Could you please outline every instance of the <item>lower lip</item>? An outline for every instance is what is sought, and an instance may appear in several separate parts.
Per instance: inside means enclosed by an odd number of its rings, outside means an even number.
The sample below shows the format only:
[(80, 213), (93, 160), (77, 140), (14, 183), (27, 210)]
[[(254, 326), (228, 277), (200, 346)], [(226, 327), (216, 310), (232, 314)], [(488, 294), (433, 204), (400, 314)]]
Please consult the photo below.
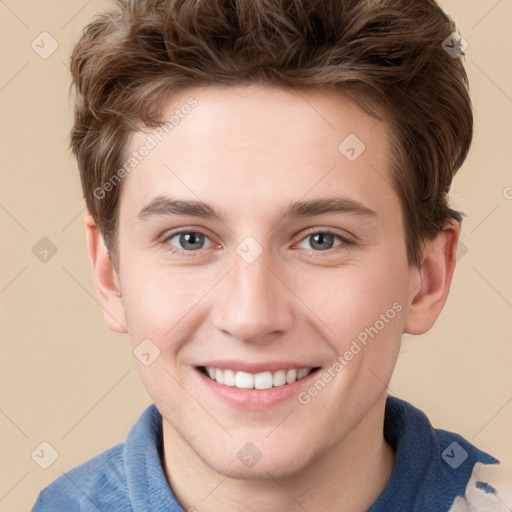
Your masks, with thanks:
[(318, 370), (311, 372), (305, 377), (292, 383), (280, 386), (262, 390), (250, 389), (243, 389), (232, 386), (225, 386), (208, 377), (195, 367), (195, 372), (200, 376), (201, 380), (212, 393), (229, 405), (250, 410), (260, 410), (270, 408), (290, 398), (299, 394), (301, 390), (309, 384), (317, 374)]

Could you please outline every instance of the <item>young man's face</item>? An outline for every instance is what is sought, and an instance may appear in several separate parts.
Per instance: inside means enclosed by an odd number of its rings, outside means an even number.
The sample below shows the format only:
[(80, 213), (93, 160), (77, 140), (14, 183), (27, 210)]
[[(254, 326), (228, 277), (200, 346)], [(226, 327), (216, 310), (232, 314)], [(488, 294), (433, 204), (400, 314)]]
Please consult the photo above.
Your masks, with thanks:
[[(344, 96), (311, 91), (295, 91), (254, 85), (223, 88), (188, 89), (168, 103), (165, 120), (179, 110), (169, 134), (138, 133), (130, 140), (129, 155), (147, 143), (149, 134), (157, 143), (124, 179), (119, 212), (119, 275), (122, 298), (106, 307), (129, 331), (132, 349), (145, 342), (136, 364), (147, 390), (163, 416), (165, 443), (181, 444), (191, 462), (199, 461), (224, 474), (244, 478), (286, 477), (312, 464), (344, 442), (361, 443), (382, 431), (384, 401), (413, 299), (419, 289), (420, 271), (408, 265), (402, 215), (398, 195), (391, 186), (387, 125), (369, 116)], [(255, 374), (284, 369), (321, 368), (297, 382), (262, 390), (246, 389), (216, 383), (199, 370), (206, 365), (234, 371), (240, 385), (250, 385), (236, 369)], [(180, 213), (162, 201), (149, 207), (157, 198), (183, 202), (205, 202), (223, 218)], [(341, 198), (337, 211), (303, 208), (282, 216), (292, 205)], [(283, 379), (283, 372), (255, 378), (265, 386)], [(178, 110), (192, 97), (198, 102), (195, 107)], [(123, 332), (112, 320), (111, 328)]]

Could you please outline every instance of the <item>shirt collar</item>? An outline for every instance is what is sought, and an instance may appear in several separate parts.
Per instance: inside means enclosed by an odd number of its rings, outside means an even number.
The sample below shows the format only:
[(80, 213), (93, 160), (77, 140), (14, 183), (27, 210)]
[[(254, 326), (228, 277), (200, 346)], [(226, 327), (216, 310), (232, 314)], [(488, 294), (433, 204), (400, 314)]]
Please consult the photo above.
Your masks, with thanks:
[(390, 510), (447, 511), (457, 496), (463, 496), (474, 466), (478, 462), (485, 464), (499, 463), (499, 461), (487, 453), (480, 450), (459, 435), (442, 429), (434, 429), (424, 413), (404, 400), (387, 396), (384, 426), (384, 438), (396, 450), (396, 458), (391, 477), (382, 493), (367, 512), (386, 512)]
[(162, 451), (163, 446), (162, 417), (156, 406), (152, 404), (145, 410), (129, 432), (124, 447), (124, 463), (128, 489), (133, 512), (182, 512), (182, 508), (171, 491), (164, 473)]
[[(384, 426), (384, 438), (396, 450), (396, 459), (390, 480), (377, 500), (366, 512), (387, 512), (391, 510), (447, 510), (457, 495), (463, 495), (475, 463), (491, 464), (500, 462), (487, 453), (480, 450), (457, 434), (440, 429), (434, 429), (424, 413), (407, 402), (394, 397), (387, 397)], [(183, 510), (171, 490), (164, 473), (162, 451), (163, 445), (162, 416), (153, 403), (142, 414), (130, 431), (124, 445), (124, 463), (129, 495), (134, 512), (145, 512), (149, 510), (157, 512), (182, 512)]]

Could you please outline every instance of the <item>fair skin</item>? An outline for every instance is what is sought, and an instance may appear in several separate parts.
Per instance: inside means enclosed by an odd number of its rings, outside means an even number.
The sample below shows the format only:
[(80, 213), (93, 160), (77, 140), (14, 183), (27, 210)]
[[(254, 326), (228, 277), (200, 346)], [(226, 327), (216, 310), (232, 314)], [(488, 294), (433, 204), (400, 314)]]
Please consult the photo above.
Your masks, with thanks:
[[(185, 509), (192, 507), (199, 511), (364, 511), (377, 499), (391, 476), (395, 454), (382, 435), (387, 387), (399, 353), (402, 333), (422, 334), (431, 328), (446, 302), (454, 268), (459, 225), (448, 221), (445, 230), (426, 245), (420, 268), (408, 265), (402, 215), (398, 195), (390, 185), (388, 127), (370, 116), (345, 96), (311, 90), (299, 92), (260, 85), (192, 88), (177, 95), (166, 106), (166, 119), (192, 95), (199, 103), (123, 180), (119, 214), (119, 269), (115, 269), (91, 216), (86, 219), (87, 242), (96, 289), (110, 330), (129, 334), (132, 349), (147, 338), (159, 348), (160, 356), (148, 367), (134, 359), (145, 387), (163, 416), (164, 470), (175, 495)], [(306, 390), (349, 349), (354, 339), (397, 303), (402, 307), (323, 389), (305, 405), (294, 395), (271, 406), (250, 409), (227, 402), (211, 391), (197, 367), (206, 361), (225, 359), (259, 363), (292, 361), (320, 369), (308, 378)], [(138, 219), (140, 210), (157, 196), (208, 203), (225, 214), (225, 219), (160, 214)], [(289, 203), (335, 197), (346, 197), (375, 212), (370, 215), (346, 211), (280, 218), (280, 213)], [(355, 161), (349, 161), (337, 147), (350, 134), (355, 134), (367, 147)], [(264, 250), (259, 257), (249, 263), (236, 250), (248, 235)], [(256, 446), (262, 457), (249, 468), (236, 454), (249, 442)], [(129, 153), (144, 144), (149, 131), (132, 135)], [(188, 246), (176, 232), (198, 233)], [(335, 231), (333, 236), (318, 237), (327, 227)]]

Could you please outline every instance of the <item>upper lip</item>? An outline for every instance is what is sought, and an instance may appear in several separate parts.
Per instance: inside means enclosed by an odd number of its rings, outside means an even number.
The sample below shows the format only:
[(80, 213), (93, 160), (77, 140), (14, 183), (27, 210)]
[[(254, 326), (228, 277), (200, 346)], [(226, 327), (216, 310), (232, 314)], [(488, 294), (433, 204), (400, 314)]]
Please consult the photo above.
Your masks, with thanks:
[(196, 366), (210, 367), (222, 369), (230, 369), (236, 371), (242, 371), (255, 374), (267, 371), (273, 372), (283, 369), (283, 370), (309, 368), (316, 368), (318, 366), (307, 363), (288, 361), (249, 362), (240, 360), (211, 360), (200, 363)]

